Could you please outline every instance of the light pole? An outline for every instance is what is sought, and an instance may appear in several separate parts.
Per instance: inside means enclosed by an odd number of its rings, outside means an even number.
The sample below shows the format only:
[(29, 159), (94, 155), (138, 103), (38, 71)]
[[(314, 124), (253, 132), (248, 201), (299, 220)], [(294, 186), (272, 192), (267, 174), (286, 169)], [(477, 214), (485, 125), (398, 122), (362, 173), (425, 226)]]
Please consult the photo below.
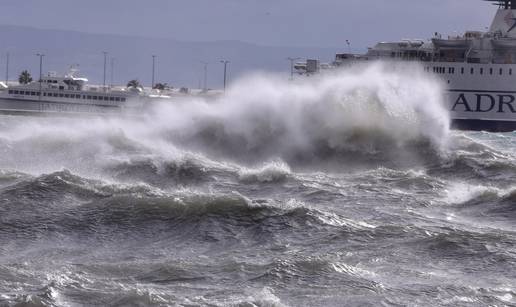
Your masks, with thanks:
[(290, 78), (291, 82), (294, 78), (294, 61), (301, 59), (299, 58), (295, 58), (289, 57), (286, 59), (290, 61), (290, 64), (291, 74)]
[(106, 70), (107, 60), (107, 56), (108, 52), (104, 51), (103, 50), (104, 59), (103, 76), (103, 89), (105, 92), (106, 88)]
[(9, 52), (7, 52), (6, 57), (6, 84), (8, 87), (9, 75), (9, 64), (10, 56)]
[(152, 76), (151, 89), (153, 89), (155, 84), (155, 65), (156, 55), (152, 55)]
[(224, 80), (223, 78), (224, 91), (224, 93), (226, 89), (227, 73), (227, 64), (231, 62), (227, 60), (221, 60), (220, 62), (224, 64)]
[(41, 100), (42, 93), (42, 74), (43, 58), (45, 55), (41, 53), (37, 53), (39, 54), (35, 54), (39, 57), (39, 96), (39, 100)]
[(204, 66), (204, 91), (207, 91), (207, 81), (208, 65), (210, 63), (206, 62), (201, 61), (201, 62)]
[(114, 70), (115, 62), (115, 58), (111, 58), (110, 61), (111, 67), (110, 82), (110, 86), (113, 87), (114, 85)]

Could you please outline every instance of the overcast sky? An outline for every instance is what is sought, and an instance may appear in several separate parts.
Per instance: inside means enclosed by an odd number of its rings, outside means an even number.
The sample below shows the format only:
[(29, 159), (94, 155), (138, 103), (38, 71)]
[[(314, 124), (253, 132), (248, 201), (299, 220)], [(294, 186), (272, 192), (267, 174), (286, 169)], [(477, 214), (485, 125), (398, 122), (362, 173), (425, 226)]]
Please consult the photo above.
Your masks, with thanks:
[(429, 38), (434, 32), (449, 33), (471, 29), (482, 30), (489, 25), (495, 10), (495, 6), (480, 0), (291, 0), (109, 0), (0, 0), (0, 22), (4, 24), (29, 26), (38, 28), (72, 30), (88, 32), (160, 37), (194, 41), (237, 40), (266, 45), (338, 47), (344, 45), (347, 38), (351, 41), (353, 49), (362, 49), (380, 40), (395, 40), (403, 38)]

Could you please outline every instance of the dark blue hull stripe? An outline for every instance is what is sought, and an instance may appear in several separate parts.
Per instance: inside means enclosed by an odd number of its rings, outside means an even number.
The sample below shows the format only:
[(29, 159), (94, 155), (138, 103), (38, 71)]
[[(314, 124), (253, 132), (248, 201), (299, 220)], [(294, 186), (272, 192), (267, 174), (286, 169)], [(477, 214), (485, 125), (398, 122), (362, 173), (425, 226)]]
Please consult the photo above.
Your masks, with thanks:
[(451, 124), (452, 129), (463, 130), (481, 131), (498, 132), (510, 132), (516, 130), (516, 121), (498, 121), (486, 120), (464, 119), (453, 119)]

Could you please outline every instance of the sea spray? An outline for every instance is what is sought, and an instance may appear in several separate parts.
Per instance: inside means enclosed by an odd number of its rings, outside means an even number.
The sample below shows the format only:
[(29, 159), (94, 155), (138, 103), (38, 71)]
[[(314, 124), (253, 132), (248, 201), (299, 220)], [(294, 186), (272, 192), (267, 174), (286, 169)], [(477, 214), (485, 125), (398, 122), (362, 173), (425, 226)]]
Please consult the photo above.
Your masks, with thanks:
[(393, 67), (386, 65), (376, 64), (345, 69), (308, 78), (300, 77), (294, 83), (272, 74), (256, 73), (236, 81), (224, 96), (214, 100), (207, 100), (196, 97), (180, 101), (173, 100), (151, 107), (143, 118), (79, 119), (45, 119), (23, 118), (14, 119), (0, 134), (5, 160), (0, 166), (18, 165), (37, 173), (40, 168), (50, 171), (62, 167), (76, 171), (96, 173), (95, 166), (104, 165), (106, 160), (153, 160), (174, 161), (189, 153), (206, 156), (219, 161), (235, 161), (258, 166), (267, 161), (282, 160), (291, 166), (310, 165), (317, 167), (321, 161), (333, 160), (337, 164), (348, 161), (352, 164), (363, 157), (366, 165), (372, 156), (376, 165), (397, 159), (410, 161), (422, 153), (441, 150), (447, 142), (449, 117), (443, 106), (442, 91), (439, 83), (413, 66)]
[(417, 67), (404, 66), (392, 72), (389, 66), (379, 64), (342, 70), (289, 82), (276, 75), (254, 74), (235, 82), (227, 94), (214, 102), (195, 100), (180, 104), (168, 104), (159, 108), (150, 119), (153, 125), (180, 144), (206, 152), (256, 163), (267, 159), (282, 158), (291, 162), (300, 156), (317, 160), (336, 153), (347, 152), (372, 154), (404, 147), (407, 143), (428, 142), (434, 149), (442, 150), (448, 141), (449, 117), (443, 106), (443, 92), (439, 82), (419, 72)]

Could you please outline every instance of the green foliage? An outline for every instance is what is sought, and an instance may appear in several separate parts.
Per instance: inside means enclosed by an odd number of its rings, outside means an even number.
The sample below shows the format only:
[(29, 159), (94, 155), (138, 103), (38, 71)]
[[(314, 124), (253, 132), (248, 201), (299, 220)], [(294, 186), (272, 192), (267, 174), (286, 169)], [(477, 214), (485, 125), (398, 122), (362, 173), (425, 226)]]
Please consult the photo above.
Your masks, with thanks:
[(140, 82), (138, 80), (134, 79), (132, 80), (131, 80), (127, 83), (127, 87), (130, 88), (140, 88), (141, 86)]
[(170, 86), (166, 83), (156, 83), (153, 88), (154, 89), (162, 90), (169, 89), (170, 89)]
[(18, 79), (19, 83), (22, 84), (27, 84), (33, 81), (33, 80), (30, 73), (26, 70), (22, 71)]

